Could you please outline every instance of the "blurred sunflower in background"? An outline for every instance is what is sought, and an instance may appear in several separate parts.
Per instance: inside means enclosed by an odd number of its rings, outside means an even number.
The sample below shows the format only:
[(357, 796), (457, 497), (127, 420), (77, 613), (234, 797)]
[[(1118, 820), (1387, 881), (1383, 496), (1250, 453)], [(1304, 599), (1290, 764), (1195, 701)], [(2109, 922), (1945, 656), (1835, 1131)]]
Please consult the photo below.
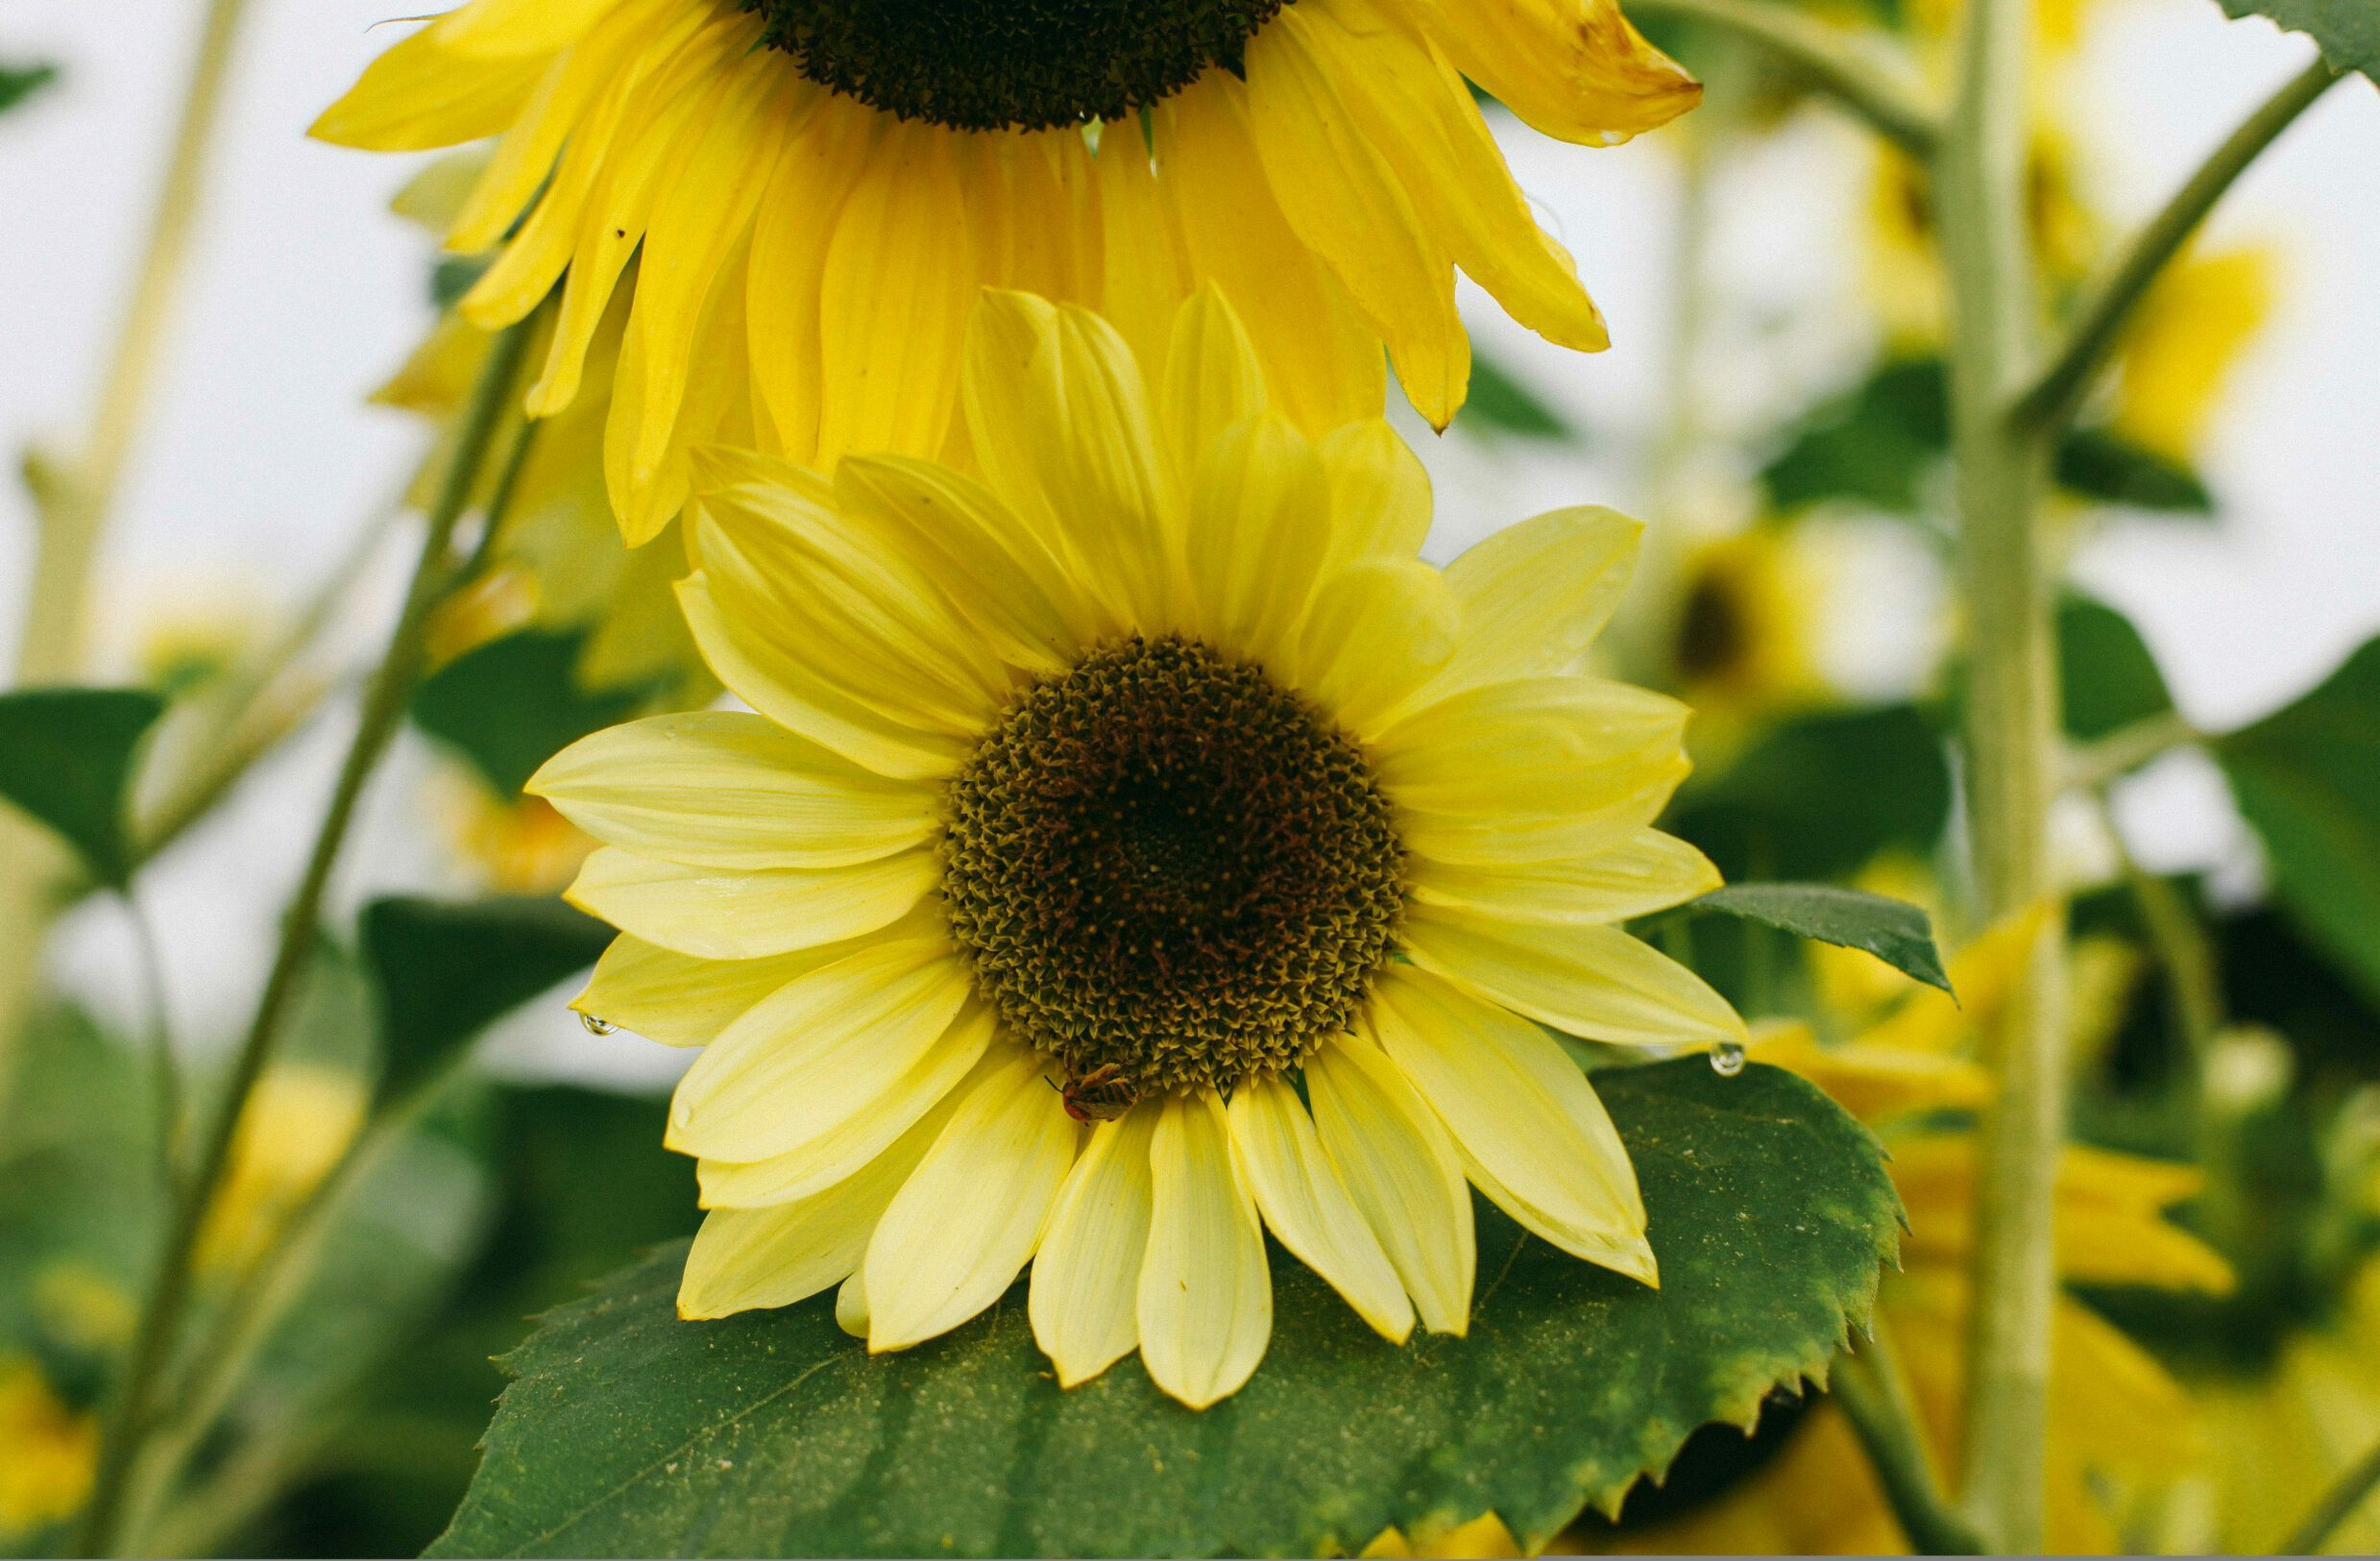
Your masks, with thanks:
[(1634, 30), (1610, 0), (1149, 0), (1122, 7), (1029, 0), (895, 7), (865, 0), (474, 0), (389, 50), (313, 128), (320, 138), (380, 150), (430, 149), (500, 134), (498, 148), (447, 230), (449, 248), (470, 256), (510, 241), (462, 303), (464, 319), (485, 330), (523, 318), (560, 280), (564, 304), (527, 408), (545, 418), (574, 404), (623, 267), (640, 260), (605, 441), (608, 492), (632, 545), (657, 533), (691, 491), (690, 450), (715, 440), (827, 469), (851, 450), (964, 455), (953, 422), (965, 325), (979, 286), (1016, 288), (1103, 310), (1155, 373), (1177, 304), (1203, 283), (1219, 284), (1245, 321), (1283, 414), (1311, 435), (1382, 409), (1382, 343), (1410, 400), (1442, 428), (1464, 401), (1470, 356), (1452, 291), (1458, 265), (1528, 327), (1569, 348), (1601, 349), (1608, 338), (1568, 256), (1538, 228), (1466, 85), (1467, 77), (1545, 134), (1611, 145), (1693, 107), (1701, 88)]
[(708, 1217), (689, 1258), (678, 1305), (691, 1318), (788, 1304), (842, 1281), (838, 1316), (882, 1351), (944, 1333), (993, 1303), (1030, 1259), (1034, 1334), (1070, 1385), (1134, 1351), (1163, 1390), (1197, 1407), (1234, 1392), (1257, 1366), (1272, 1329), (1267, 1229), (1389, 1338), (1467, 1328), (1475, 1262), (1467, 1181), (1558, 1249), (1655, 1283), (1635, 1172), (1591, 1085), (1541, 1023), (1619, 1043), (1739, 1044), (1742, 1022), (1712, 991), (1616, 924), (1716, 886), (1702, 855), (1647, 826), (1684, 773), (1681, 704), (1570, 673), (1623, 588), (1640, 528), (1608, 510), (1561, 510), (1499, 532), (1442, 573), (1415, 559), (1431, 509), (1419, 464), (1376, 418), (1310, 441), (1272, 407), (1258, 357), (1218, 292), (1185, 304), (1153, 394), (1123, 337), (1092, 314), (1012, 292), (985, 296), (962, 377), (969, 443), (986, 482), (911, 457), (852, 456), (829, 478), (746, 453), (705, 455), (683, 603), (711, 664), (754, 711), (659, 718), (596, 734), (554, 758), (531, 786), (601, 841), (571, 897), (623, 930), (577, 1006), (657, 1039), (706, 1048), (674, 1095), (669, 1144), (697, 1157)]

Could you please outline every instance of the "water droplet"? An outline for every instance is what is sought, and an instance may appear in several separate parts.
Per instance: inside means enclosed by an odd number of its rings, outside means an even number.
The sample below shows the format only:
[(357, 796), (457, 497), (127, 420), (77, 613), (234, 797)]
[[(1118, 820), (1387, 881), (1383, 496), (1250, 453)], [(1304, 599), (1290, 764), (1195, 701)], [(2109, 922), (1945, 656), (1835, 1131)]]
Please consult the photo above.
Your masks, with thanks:
[(591, 1013), (580, 1013), (580, 1021), (583, 1027), (589, 1034), (596, 1036), (608, 1036), (617, 1032), (619, 1026)]
[(1733, 1041), (1724, 1041), (1714, 1045), (1710, 1055), (1711, 1064), (1714, 1071), (1723, 1077), (1734, 1077), (1741, 1073), (1745, 1065), (1745, 1051), (1742, 1044)]

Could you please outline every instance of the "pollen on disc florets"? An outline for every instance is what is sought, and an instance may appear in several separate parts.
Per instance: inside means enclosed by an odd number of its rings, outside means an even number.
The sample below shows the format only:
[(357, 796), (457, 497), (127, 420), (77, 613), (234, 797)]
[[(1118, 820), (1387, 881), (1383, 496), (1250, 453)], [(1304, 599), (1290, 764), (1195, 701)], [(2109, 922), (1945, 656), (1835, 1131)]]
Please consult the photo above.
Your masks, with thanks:
[(1400, 925), (1402, 852), (1388, 805), (1356, 746), (1259, 670), (1178, 637), (1112, 642), (1020, 695), (949, 785), (943, 889), (948, 916), (984, 989), (1012, 1032), (1081, 1077), (1112, 1063), (1142, 1094), (1204, 1085), (1226, 1087), (1253, 1073), (1294, 1066), (1348, 1026)]
[(1121, 116), (1173, 95), (1213, 65), (1240, 71), (1245, 41), (1289, 0), (741, 0), (742, 7), (765, 17), (765, 42), (793, 56), (810, 79), (888, 112), (965, 130), (1039, 129)]

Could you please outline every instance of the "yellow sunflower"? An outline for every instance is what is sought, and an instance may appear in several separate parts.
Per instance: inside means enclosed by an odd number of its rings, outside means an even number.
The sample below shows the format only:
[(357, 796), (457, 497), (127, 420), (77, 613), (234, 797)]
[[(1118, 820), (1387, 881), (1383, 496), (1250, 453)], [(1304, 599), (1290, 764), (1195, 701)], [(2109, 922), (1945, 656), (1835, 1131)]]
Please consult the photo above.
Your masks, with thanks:
[(561, 325), (528, 404), (541, 417), (567, 407), (579, 390), (582, 359), (624, 264), (642, 248), (641, 276), (607, 440), (609, 490), (632, 543), (644, 541), (684, 502), (694, 444), (727, 441), (827, 470), (847, 451), (943, 454), (959, 384), (962, 333), (978, 286), (1013, 287), (1103, 309), (1156, 370), (1176, 305), (1204, 281), (1226, 289), (1268, 368), (1281, 411), (1311, 434), (1381, 410), (1383, 342), (1415, 406), (1442, 427), (1463, 401), (1469, 360), (1452, 292), (1458, 264), (1529, 327), (1566, 346), (1599, 350), (1607, 336), (1566, 254), (1538, 229), (1464, 82), (1474, 81), (1543, 133), (1604, 145), (1663, 123), (1696, 103), (1701, 88), (1639, 36), (1609, 0), (474, 0), (389, 50), (313, 128), (320, 138), (381, 151), (430, 148), (501, 134), (500, 146), (448, 233), (451, 250), (480, 253), (519, 232), (462, 306), (483, 329), (523, 317), (567, 272)]
[(571, 897), (622, 930), (577, 1006), (659, 1040), (706, 1046), (674, 1095), (668, 1142), (698, 1158), (707, 1216), (678, 1301), (689, 1318), (784, 1305), (842, 1281), (839, 1316), (880, 1352), (942, 1334), (991, 1304), (1032, 1261), (1031, 1320), (1063, 1384), (1084, 1381), (1134, 1349), (1164, 1390), (1200, 1407), (1234, 1391), (1258, 1364), (1272, 1326), (1267, 1228), (1385, 1336), (1466, 1329), (1475, 1262), (1468, 1179), (1528, 1229), (1573, 1255), (1655, 1283), (1643, 1208), (1625, 1151), (1586, 1078), (1541, 1024), (1622, 1043), (1740, 1043), (1742, 1023), (1712, 990), (1616, 925), (1717, 883), (1697, 851), (1648, 827), (1686, 768), (1675, 700), (1568, 672), (1620, 594), (1640, 527), (1604, 509), (1560, 510), (1498, 533), (1442, 573), (1416, 559), (1431, 505), (1414, 456), (1377, 418), (1310, 441), (1271, 406), (1254, 351), (1219, 293), (1185, 305), (1154, 391), (1119, 333), (1090, 312), (1010, 292), (985, 295), (961, 374), (966, 431), (984, 482), (912, 456), (848, 457), (832, 477), (744, 453), (703, 452), (682, 605), (714, 670), (755, 711), (657, 717), (583, 739), (530, 785), (600, 841)]

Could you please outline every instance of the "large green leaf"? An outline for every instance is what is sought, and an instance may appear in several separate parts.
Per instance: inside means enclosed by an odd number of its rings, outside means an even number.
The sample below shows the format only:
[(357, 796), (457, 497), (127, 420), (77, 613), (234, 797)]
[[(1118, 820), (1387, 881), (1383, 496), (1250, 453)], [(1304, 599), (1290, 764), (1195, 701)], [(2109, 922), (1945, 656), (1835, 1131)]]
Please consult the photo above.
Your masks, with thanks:
[(132, 868), (125, 810), (138, 744), (165, 707), (157, 694), (135, 689), (36, 688), (0, 695), (0, 794), (49, 827), (75, 848), (95, 876), (109, 884), (121, 884)]
[(1133, 1358), (1077, 1390), (1058, 1391), (1030, 1335), (1021, 1286), (964, 1329), (910, 1352), (874, 1359), (834, 1325), (832, 1297), (715, 1323), (678, 1322), (672, 1305), (685, 1249), (669, 1246), (557, 1313), (505, 1364), (520, 1378), (504, 1394), (472, 1494), (431, 1554), (1313, 1554), (1357, 1550), (1389, 1524), (1424, 1534), (1494, 1508), (1527, 1545), (1542, 1544), (1589, 1501), (1613, 1504), (1640, 1474), (1663, 1469), (1693, 1427), (1713, 1418), (1748, 1423), (1772, 1385), (1823, 1376), (1832, 1351), (1872, 1302), (1879, 1264), (1895, 1252), (1898, 1207), (1874, 1139), (1805, 1081), (1762, 1065), (1724, 1080), (1698, 1058), (1596, 1076), (1639, 1173), (1664, 1282), (1658, 1292), (1562, 1255), (1482, 1205), (1478, 1291), (1469, 1336), (1385, 1345), (1306, 1269), (1275, 1249), (1275, 1323), (1267, 1360), (1240, 1394), (1200, 1414), (1160, 1396)]
[(2071, 737), (2088, 742), (2173, 709), (2171, 695), (2151, 651), (2132, 622), (2116, 609), (2075, 592), (2060, 602), (2057, 619), (2064, 727)]
[(2167, 455), (2138, 444), (2104, 427), (2075, 429), (2061, 440), (2053, 460), (2053, 476), (2060, 487), (2076, 496), (2126, 507), (2209, 517), (2215, 508), (2212, 495), (2197, 473)]
[(2380, 995), (2380, 639), (2365, 643), (2328, 680), (2292, 705), (2213, 744), (2244, 814), (2265, 844), (2276, 895), (2288, 910), (2370, 994)]
[(419, 727), (457, 748), (501, 796), (513, 797), (545, 761), (580, 737), (621, 720), (634, 712), (644, 696), (639, 691), (592, 693), (581, 689), (574, 674), (586, 635), (579, 632), (551, 633), (531, 629), (501, 638), (467, 652), (427, 679), (414, 695), (411, 715)]
[(2312, 37), (2327, 60), (2342, 70), (2357, 70), (2380, 83), (2380, 5), (2371, 0), (2221, 0), (2224, 10), (2235, 18), (2256, 13), (2269, 17), (2284, 29), (2303, 32)]
[(1707, 851), (1728, 879), (1826, 880), (1849, 876), (1887, 845), (1924, 854), (1937, 841), (1948, 817), (1952, 783), (1941, 739), (1919, 709), (1904, 704), (1811, 716), (1782, 725), (1723, 772), (1696, 782), (1677, 799), (1664, 825)]
[(1948, 992), (1952, 990), (1926, 912), (1918, 906), (1873, 893), (1827, 884), (1755, 883), (1731, 885), (1686, 903), (1679, 911), (1722, 913), (1757, 921), (1805, 938), (1868, 952), (1911, 977)]
[(394, 1098), (436, 1070), (453, 1052), (499, 1015), (595, 962), (612, 938), (611, 928), (553, 898), (543, 896), (500, 896), (471, 902), (445, 902), (405, 896), (377, 900), (366, 908), (361, 922), (363, 953), (379, 988), (385, 1060), (379, 1088), (381, 1099)]

